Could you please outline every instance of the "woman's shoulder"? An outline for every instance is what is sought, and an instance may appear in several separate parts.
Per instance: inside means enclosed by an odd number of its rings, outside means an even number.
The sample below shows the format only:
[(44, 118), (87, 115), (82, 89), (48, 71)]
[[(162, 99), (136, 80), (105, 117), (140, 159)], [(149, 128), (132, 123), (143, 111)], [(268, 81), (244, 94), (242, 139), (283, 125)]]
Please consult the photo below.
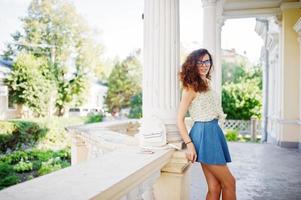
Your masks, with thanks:
[(187, 87), (183, 87), (183, 92), (190, 94), (195, 94), (196, 92), (193, 87), (189, 86)]
[(184, 87), (182, 93), (183, 91), (183, 95), (182, 96), (184, 96), (184, 95), (190, 97), (190, 99), (194, 99), (197, 95), (198, 91), (197, 93), (192, 87)]

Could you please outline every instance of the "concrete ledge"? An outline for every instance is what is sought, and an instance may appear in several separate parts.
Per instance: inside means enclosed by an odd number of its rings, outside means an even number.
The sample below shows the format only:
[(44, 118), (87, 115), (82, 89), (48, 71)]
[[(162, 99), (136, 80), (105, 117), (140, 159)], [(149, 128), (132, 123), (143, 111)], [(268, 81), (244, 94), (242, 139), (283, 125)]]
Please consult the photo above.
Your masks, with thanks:
[(74, 131), (80, 132), (84, 132), (88, 130), (90, 131), (93, 130), (98, 130), (107, 129), (121, 133), (126, 133), (127, 127), (128, 129), (129, 124), (135, 124), (139, 123), (140, 125), (140, 120), (138, 119), (126, 119), (124, 120), (119, 120), (107, 121), (96, 123), (86, 124), (82, 125), (68, 126), (66, 129), (71, 132)]
[(0, 199), (10, 200), (27, 199), (33, 200), (37, 199), (50, 200), (63, 200), (70, 199), (74, 200), (91, 199), (108, 199), (112, 200), (121, 198), (144, 181), (155, 172), (159, 172), (162, 167), (168, 163), (174, 151), (173, 149), (162, 150), (158, 150), (153, 154), (141, 154), (139, 147), (127, 147), (129, 148), (119, 149), (96, 159), (72, 166), (44, 176), (39, 177), (34, 179), (5, 189), (0, 192)]

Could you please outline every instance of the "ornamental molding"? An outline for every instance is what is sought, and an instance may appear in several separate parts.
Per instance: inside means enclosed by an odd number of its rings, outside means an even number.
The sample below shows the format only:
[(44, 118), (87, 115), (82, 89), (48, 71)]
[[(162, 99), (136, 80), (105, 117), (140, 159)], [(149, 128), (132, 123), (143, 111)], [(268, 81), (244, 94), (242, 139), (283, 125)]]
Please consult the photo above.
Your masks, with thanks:
[(220, 1), (218, 0), (202, 0), (202, 6), (205, 7), (212, 6), (216, 6), (217, 1)]
[(296, 23), (293, 28), (294, 28), (294, 29), (299, 35), (300, 37), (301, 35), (301, 16), (298, 21)]
[(268, 33), (267, 38), (266, 48), (270, 51), (271, 51), (278, 45), (279, 41), (279, 34), (277, 33)]
[(280, 8), (282, 11), (290, 9), (299, 8), (301, 8), (301, 2), (284, 2), (286, 3), (282, 3), (280, 7)]

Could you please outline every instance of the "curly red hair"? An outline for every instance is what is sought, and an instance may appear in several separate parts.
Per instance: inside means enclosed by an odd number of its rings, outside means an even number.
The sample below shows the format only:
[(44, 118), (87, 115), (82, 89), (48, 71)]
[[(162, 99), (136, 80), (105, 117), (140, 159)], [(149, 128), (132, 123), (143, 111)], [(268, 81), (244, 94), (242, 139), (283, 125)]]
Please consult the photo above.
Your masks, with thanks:
[(211, 76), (210, 73), (212, 69), (213, 64), (211, 55), (208, 51), (207, 49), (198, 49), (189, 54), (186, 59), (182, 66), (182, 70), (179, 74), (180, 81), (182, 82), (184, 88), (191, 88), (196, 92), (198, 92), (207, 91), (209, 87), (207, 83), (201, 78), (199, 74), (198, 69), (196, 62), (201, 58), (201, 59), (207, 54), (209, 57), (211, 64), (208, 72), (205, 77), (211, 80)]

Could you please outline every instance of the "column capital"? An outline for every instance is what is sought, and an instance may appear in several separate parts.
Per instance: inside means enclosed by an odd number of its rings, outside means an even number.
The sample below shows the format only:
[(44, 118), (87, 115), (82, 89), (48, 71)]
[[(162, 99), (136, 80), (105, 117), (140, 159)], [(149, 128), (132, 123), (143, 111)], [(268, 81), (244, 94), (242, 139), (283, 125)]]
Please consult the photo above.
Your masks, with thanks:
[(202, 0), (202, 6), (204, 7), (211, 6), (215, 6), (217, 2), (218, 1), (220, 0)]
[(268, 51), (271, 51), (278, 45), (279, 41), (279, 33), (275, 32), (271, 33), (268, 33), (267, 36), (266, 43), (266, 47)]
[(298, 34), (300, 39), (301, 35), (301, 16), (296, 23), (293, 28), (294, 28), (294, 29)]
[(279, 26), (279, 29), (282, 25), (282, 14), (278, 14), (278, 15), (272, 17), (274, 18), (272, 18), (275, 24)]
[(301, 16), (298, 21), (296, 23), (293, 28), (294, 28), (294, 29), (298, 34), (298, 40), (301, 45)]
[(216, 19), (216, 24), (219, 29), (221, 29), (224, 25), (226, 18), (222, 16), (218, 17)]

